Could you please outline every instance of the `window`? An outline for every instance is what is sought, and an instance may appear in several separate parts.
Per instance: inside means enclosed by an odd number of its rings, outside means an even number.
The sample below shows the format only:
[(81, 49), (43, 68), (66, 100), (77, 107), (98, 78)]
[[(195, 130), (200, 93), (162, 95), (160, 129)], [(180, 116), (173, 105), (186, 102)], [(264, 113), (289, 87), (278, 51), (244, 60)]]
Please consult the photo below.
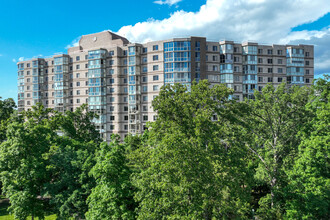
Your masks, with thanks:
[(128, 130), (128, 125), (124, 125), (124, 130)]
[(213, 57), (213, 61), (217, 61), (217, 56), (214, 55)]
[(110, 127), (110, 130), (114, 130), (115, 128), (115, 126), (113, 125), (108, 126)]
[(272, 77), (268, 77), (268, 82), (273, 82), (273, 78)]
[(154, 75), (153, 77), (153, 81), (158, 81), (159, 80), (159, 76), (158, 75)]
[(30, 78), (27, 78), (27, 82), (30, 82)]
[(142, 86), (142, 90), (143, 92), (147, 92), (148, 91), (147, 88), (149, 87), (145, 86)]
[(148, 96), (143, 96), (143, 101), (146, 102), (148, 101)]
[(258, 82), (263, 82), (263, 77), (258, 77)]
[(27, 71), (27, 75), (30, 75), (30, 71)]
[(239, 82), (240, 81), (240, 77), (238, 76), (234, 76), (234, 80), (235, 82)]
[(153, 45), (153, 51), (157, 51), (158, 49), (158, 45)]
[(213, 64), (212, 70), (214, 71), (218, 71), (218, 66), (214, 65)]
[(278, 64), (282, 64), (282, 59), (278, 59)]
[(145, 48), (142, 48), (142, 53), (147, 53), (147, 48), (143, 47)]
[(267, 59), (267, 63), (270, 64), (274, 63), (273, 62), (273, 60), (271, 59)]
[(127, 83), (127, 78), (124, 78), (123, 83)]
[(262, 58), (258, 58), (258, 63), (263, 63), (263, 59)]
[(234, 66), (234, 72), (239, 72), (239, 66)]
[(309, 65), (309, 61), (305, 61), (305, 65)]
[(273, 71), (273, 69), (272, 68), (268, 68), (268, 73), (272, 73)]
[(261, 92), (263, 87), (262, 86), (258, 86), (258, 91)]
[(110, 111), (114, 111), (115, 107), (114, 106), (110, 106)]
[(278, 80), (278, 82), (282, 82), (283, 79), (281, 78), (283, 77), (279, 77)]
[(112, 84), (114, 84), (115, 81), (112, 77), (110, 80), (109, 78), (109, 83)]
[(141, 107), (143, 107), (142, 110), (144, 111), (148, 111), (148, 107), (145, 105), (143, 106)]
[(147, 57), (142, 57), (142, 63), (147, 63)]
[(109, 100), (110, 102), (114, 102), (115, 101), (115, 97), (110, 97)]
[(76, 99), (76, 103), (80, 103), (80, 99)]
[(114, 51), (112, 50), (113, 51), (109, 51), (109, 56), (114, 56)]
[(283, 51), (281, 50), (277, 50), (277, 55), (282, 55), (283, 53)]
[(114, 93), (115, 92), (115, 88), (110, 88), (109, 91), (110, 93)]
[(77, 73), (76, 76), (76, 78), (79, 78), (80, 77), (80, 73)]
[(76, 56), (76, 61), (79, 61), (80, 60), (80, 56)]
[(80, 95), (80, 90), (77, 90), (76, 93), (78, 95)]
[(128, 116), (126, 114), (124, 117), (125, 122), (126, 121), (128, 121)]
[(262, 54), (263, 53), (263, 49), (258, 49), (258, 54)]
[(110, 60), (109, 63), (109, 65), (113, 65), (114, 64), (114, 60)]
[(124, 93), (128, 93), (128, 88), (126, 87), (124, 87)]
[(154, 85), (153, 87), (153, 91), (158, 91), (159, 87), (158, 85)]
[(213, 51), (218, 51), (218, 47), (216, 46), (214, 46), (212, 47)]
[(154, 121), (156, 121), (158, 117), (156, 116), (158, 115), (154, 115), (153, 118)]
[(267, 52), (268, 55), (272, 55), (273, 54), (273, 50), (272, 49), (268, 49)]
[(308, 77), (306, 80), (306, 83), (310, 83), (310, 81)]
[(80, 70), (80, 65), (79, 64), (77, 65), (76, 66), (77, 71), (79, 68)]
[(148, 116), (147, 115), (143, 115), (143, 121), (148, 121)]
[(234, 53), (235, 53), (239, 52), (239, 48), (238, 47), (234, 47)]
[(114, 121), (115, 120), (115, 116), (110, 115), (112, 116), (110, 116), (110, 121)]
[(147, 67), (148, 66), (143, 66), (142, 69), (143, 74), (144, 73), (148, 72)]
[(114, 73), (114, 69), (110, 69), (109, 72), (109, 74), (113, 75)]
[(239, 62), (240, 61), (239, 57), (234, 56), (236, 57), (234, 57), (234, 62)]
[(153, 61), (157, 61), (158, 59), (158, 55), (154, 55), (153, 57)]
[(76, 86), (80, 86), (80, 82), (76, 82)]
[(258, 68), (258, 72), (261, 73), (263, 72), (263, 68)]
[(127, 56), (127, 50), (124, 50), (123, 53), (124, 56)]
[(309, 75), (310, 72), (309, 69), (306, 69), (306, 75)]
[(142, 82), (147, 82), (148, 81), (146, 76), (145, 76), (142, 78)]
[[(309, 57), (309, 52), (305, 52), (305, 56), (308, 57)], [(307, 80), (307, 79), (306, 78), (306, 80)]]
[(278, 73), (283, 73), (283, 68), (278, 68)]
[(157, 65), (153, 65), (153, 71), (154, 71), (158, 70), (159, 66)]
[[(124, 111), (128, 111), (128, 106), (124, 106)], [(126, 98), (127, 98), (127, 97), (126, 96)]]
[(88, 58), (88, 55), (85, 55), (85, 60), (89, 59)]

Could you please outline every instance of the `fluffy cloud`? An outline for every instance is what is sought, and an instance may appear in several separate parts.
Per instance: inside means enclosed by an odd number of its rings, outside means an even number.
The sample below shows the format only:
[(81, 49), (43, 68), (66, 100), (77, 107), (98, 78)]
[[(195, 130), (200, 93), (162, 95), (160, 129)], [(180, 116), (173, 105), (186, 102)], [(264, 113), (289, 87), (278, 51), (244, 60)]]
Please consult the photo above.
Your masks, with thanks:
[(171, 6), (176, 4), (182, 1), (183, 0), (158, 0), (153, 2), (156, 4), (163, 5), (167, 5)]
[[(329, 0), (267, 0), (207, 0), (205, 4), (201, 6), (198, 12), (188, 12), (181, 10), (175, 12), (166, 19), (162, 20), (151, 19), (131, 25), (122, 27), (117, 33), (124, 36), (132, 42), (146, 42), (154, 40), (168, 39), (177, 37), (198, 36), (203, 36), (213, 41), (218, 41), (223, 39), (240, 41), (256, 41), (262, 43), (301, 43), (316, 44), (315, 48), (316, 66), (317, 71), (330, 71), (330, 66), (328, 58), (330, 53), (329, 39), (329, 29), (318, 31), (300, 31), (292, 32), (291, 29), (299, 25), (315, 21), (330, 11), (330, 7)], [(161, 2), (171, 2), (169, 1), (158, 1)]]
[(67, 49), (71, 47), (75, 47), (79, 45), (79, 41), (81, 37), (80, 35), (79, 37), (75, 38), (70, 44), (65, 47), (65, 49)]

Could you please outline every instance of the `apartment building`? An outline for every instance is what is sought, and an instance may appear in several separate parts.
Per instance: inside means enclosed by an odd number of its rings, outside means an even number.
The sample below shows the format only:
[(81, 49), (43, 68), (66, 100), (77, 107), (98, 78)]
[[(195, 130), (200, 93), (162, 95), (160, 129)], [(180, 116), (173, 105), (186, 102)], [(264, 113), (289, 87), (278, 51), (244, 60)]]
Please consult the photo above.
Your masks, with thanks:
[(261, 90), (268, 82), (277, 85), (285, 81), (290, 85), (311, 85), (314, 74), (314, 47), (310, 45), (264, 45), (248, 42), (243, 44), (230, 41), (211, 42), (203, 37), (178, 38), (166, 40), (149, 42), (143, 44), (131, 43), (125, 38), (108, 31), (82, 36), (77, 47), (68, 48), (68, 54), (58, 54), (48, 58), (36, 58), (18, 63), (18, 111), (30, 109), (35, 103), (40, 103), (49, 108), (53, 108), (61, 112), (68, 110), (72, 110), (87, 102), (90, 110), (98, 113), (100, 117), (94, 121), (104, 138), (109, 141), (112, 133), (116, 133), (123, 137), (129, 133), (135, 134), (143, 132), (148, 121), (156, 120), (156, 115), (151, 106), (153, 100), (159, 92), (162, 85), (180, 83), (190, 86), (193, 80), (208, 79), (211, 84), (223, 83), (234, 90), (234, 94), (232, 98), (241, 101), (245, 98), (253, 98), (253, 90)]

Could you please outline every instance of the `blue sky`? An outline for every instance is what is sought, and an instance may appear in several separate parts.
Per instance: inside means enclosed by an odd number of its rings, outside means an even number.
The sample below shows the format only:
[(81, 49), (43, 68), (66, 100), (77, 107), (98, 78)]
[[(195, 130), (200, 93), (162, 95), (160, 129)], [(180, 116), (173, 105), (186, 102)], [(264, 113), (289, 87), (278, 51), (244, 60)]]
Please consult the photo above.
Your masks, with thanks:
[(90, 1), (70, 1), (58, 0), (40, 1), (13, 0), (0, 2), (0, 96), (4, 98), (13, 97), (16, 101), (17, 91), (17, 72), (16, 61), (37, 56), (49, 56), (59, 52), (66, 52), (66, 46), (74, 44), (81, 35), (110, 30), (125, 36), (132, 42), (142, 42), (183, 36), (204, 36), (215, 41), (225, 39), (234, 40), (238, 42), (249, 40), (265, 43), (294, 43), (315, 44), (315, 72), (318, 74), (330, 72), (330, 6), (328, 0), (240, 0), (236, 1), (228, 0), (166, 0), (112, 1), (108, 0)]

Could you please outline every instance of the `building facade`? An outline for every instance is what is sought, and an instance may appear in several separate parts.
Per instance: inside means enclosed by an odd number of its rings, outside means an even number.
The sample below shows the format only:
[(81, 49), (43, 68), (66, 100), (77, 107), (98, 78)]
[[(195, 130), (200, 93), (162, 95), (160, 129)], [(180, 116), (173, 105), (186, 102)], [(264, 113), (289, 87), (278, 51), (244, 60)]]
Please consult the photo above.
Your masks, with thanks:
[(129, 133), (135, 134), (142, 133), (146, 126), (146, 122), (155, 120), (156, 114), (151, 107), (152, 101), (159, 92), (162, 85), (180, 83), (190, 86), (193, 80), (199, 81), (207, 78), (211, 84), (223, 83), (234, 90), (234, 94), (232, 98), (241, 101), (245, 98), (253, 98), (253, 90), (261, 90), (268, 82), (277, 85), (285, 81), (290, 85), (311, 85), (314, 75), (314, 47), (310, 45), (262, 45), (255, 43), (236, 43), (232, 41), (209, 42), (203, 37), (180, 38), (167, 40), (150, 42), (143, 44), (131, 43), (126, 39), (108, 31), (82, 36), (78, 46), (69, 48), (67, 54), (54, 55), (50, 58), (37, 58), (26, 61), (18, 62), (18, 111), (29, 109), (38, 102), (49, 108), (53, 108), (61, 112), (68, 110), (72, 110), (87, 102), (90, 110), (98, 113), (100, 117), (94, 121), (104, 138), (109, 141), (112, 133), (116, 133), (123, 137)]

